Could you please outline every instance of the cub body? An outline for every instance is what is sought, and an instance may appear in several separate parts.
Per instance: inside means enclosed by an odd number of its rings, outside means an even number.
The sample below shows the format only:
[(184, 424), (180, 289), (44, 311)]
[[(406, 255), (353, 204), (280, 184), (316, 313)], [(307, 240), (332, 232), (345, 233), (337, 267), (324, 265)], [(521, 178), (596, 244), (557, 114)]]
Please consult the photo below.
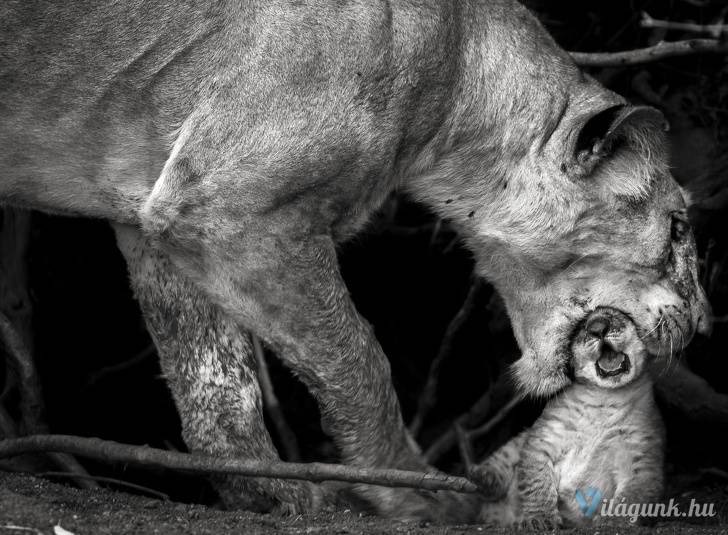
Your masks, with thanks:
[(493, 525), (527, 525), (540, 527), (581, 524), (600, 519), (603, 500), (613, 499), (617, 503), (654, 503), (660, 498), (663, 488), (664, 435), (662, 421), (654, 399), (651, 379), (647, 369), (647, 355), (631, 321), (610, 311), (611, 330), (599, 337), (583, 329), (572, 344), (575, 382), (548, 402), (542, 414), (533, 426), (507, 443), (473, 471), (474, 475), (501, 498), (483, 506), (480, 515), (481, 522)]

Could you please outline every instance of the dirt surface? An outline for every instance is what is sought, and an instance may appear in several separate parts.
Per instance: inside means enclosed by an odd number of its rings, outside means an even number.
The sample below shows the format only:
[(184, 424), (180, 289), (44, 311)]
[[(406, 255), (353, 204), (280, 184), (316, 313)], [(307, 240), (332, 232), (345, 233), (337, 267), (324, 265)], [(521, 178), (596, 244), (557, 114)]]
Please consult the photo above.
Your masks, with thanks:
[[(88, 491), (26, 475), (0, 472), (0, 535), (13, 534), (49, 534), (65, 535), (64, 531), (53, 529), (58, 526), (76, 535), (105, 534), (246, 534), (389, 534), (393, 533), (438, 534), (485, 533), (485, 528), (476, 525), (444, 526), (421, 523), (405, 523), (373, 517), (363, 517), (347, 512), (329, 513), (312, 516), (279, 517), (241, 512), (223, 511), (204, 506), (165, 501), (109, 490)], [(653, 527), (628, 526), (616, 528), (599, 528), (562, 530), (561, 533), (585, 534), (608, 533), (632, 534), (643, 533), (666, 534), (728, 533), (728, 487), (724, 483), (706, 488), (701, 492), (683, 492), (678, 498), (680, 502), (689, 503), (690, 498), (716, 503), (717, 516), (707, 521), (693, 523), (671, 520), (660, 521)]]

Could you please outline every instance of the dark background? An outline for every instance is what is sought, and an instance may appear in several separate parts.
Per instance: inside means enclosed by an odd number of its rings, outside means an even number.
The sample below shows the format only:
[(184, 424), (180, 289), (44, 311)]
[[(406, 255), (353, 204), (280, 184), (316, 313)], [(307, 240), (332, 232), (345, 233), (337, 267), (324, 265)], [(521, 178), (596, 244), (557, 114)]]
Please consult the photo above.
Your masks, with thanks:
[[(146, 358), (135, 358), (151, 344), (127, 283), (124, 264), (107, 223), (34, 214), (29, 255), (29, 284), (32, 298), (35, 348), (51, 431), (182, 450), (179, 421), (153, 352)], [(430, 364), (438, 350), (448, 324), (460, 308), (471, 285), (471, 260), (445, 222), (439, 223), (423, 209), (400, 197), (391, 199), (366, 232), (341, 248), (341, 266), (358, 309), (373, 325), (391, 363), (406, 422), (412, 417)], [(634, 101), (659, 107), (671, 121), (675, 177), (694, 193), (693, 217), (700, 250), (702, 277), (716, 316), (728, 315), (728, 274), (724, 268), (728, 249), (728, 65), (724, 56), (701, 55), (627, 68), (589, 70), (605, 84)], [(564, 48), (581, 51), (615, 51), (647, 46), (663, 38), (669, 41), (696, 36), (639, 28), (641, 10), (656, 18), (712, 24), (726, 15), (727, 3), (693, 0), (594, 0), (575, 3), (543, 0), (528, 3)], [(453, 340), (453, 344), (441, 370), (436, 406), (426, 421), (419, 439), (426, 447), (498, 380), (519, 354), (501, 305), (491, 288), (484, 284), (477, 292), (475, 306)], [(698, 423), (682, 414), (667, 412), (669, 473), (675, 478), (727, 470), (728, 422)], [(289, 421), (298, 436), (305, 460), (335, 460), (333, 448), (319, 428), (316, 406), (303, 388), (272, 356), (269, 360), (277, 392)], [(682, 357), (718, 391), (728, 392), (728, 322), (719, 321), (710, 340), (697, 340)], [(201, 479), (87, 463), (93, 473), (107, 474), (169, 492), (176, 499), (211, 501), (215, 497)], [(475, 445), (482, 456), (536, 418), (540, 404), (527, 401)], [(460, 466), (456, 450), (441, 458), (440, 466), (456, 472)], [(727, 484), (701, 478), (695, 484)], [(491, 413), (507, 400), (495, 398)], [(105, 368), (131, 362), (117, 369)]]

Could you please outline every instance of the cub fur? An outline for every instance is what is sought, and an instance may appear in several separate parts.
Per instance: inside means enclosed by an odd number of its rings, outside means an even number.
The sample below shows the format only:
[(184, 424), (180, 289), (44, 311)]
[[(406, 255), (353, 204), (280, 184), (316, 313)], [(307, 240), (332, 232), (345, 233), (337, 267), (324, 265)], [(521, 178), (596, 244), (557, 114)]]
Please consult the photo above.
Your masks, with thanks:
[(615, 503), (653, 503), (659, 499), (663, 490), (664, 435), (662, 421), (653, 396), (652, 382), (648, 372), (649, 356), (632, 323), (626, 316), (613, 310), (599, 310), (589, 318), (572, 343), (574, 383), (548, 402), (542, 414), (532, 427), (521, 433), (472, 470), (470, 475), (497, 499), (481, 507), (480, 520), (486, 524), (500, 526), (552, 527), (601, 521), (602, 500), (594, 508), (589, 501), (614, 499)]

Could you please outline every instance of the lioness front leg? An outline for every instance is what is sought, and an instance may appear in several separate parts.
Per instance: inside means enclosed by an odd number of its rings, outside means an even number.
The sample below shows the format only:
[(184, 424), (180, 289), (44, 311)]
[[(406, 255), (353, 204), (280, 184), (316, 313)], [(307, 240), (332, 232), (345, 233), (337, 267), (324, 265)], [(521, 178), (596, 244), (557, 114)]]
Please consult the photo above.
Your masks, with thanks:
[[(394, 467), (416, 470), (432, 470), (421, 458), (403, 423), (397, 398), (391, 380), (389, 364), (368, 323), (357, 313), (341, 277), (333, 241), (329, 236), (304, 233), (297, 229), (271, 234), (271, 230), (282, 229), (278, 221), (248, 220), (247, 230), (233, 233), (230, 238), (187, 227), (182, 219), (179, 226), (157, 235), (159, 244), (168, 250), (176, 263), (192, 277), (240, 324), (245, 325), (269, 344), (307, 386), (319, 404), (324, 429), (334, 438), (345, 462), (364, 467)], [(362, 486), (357, 491), (381, 514), (412, 518), (462, 518), (467, 516), (464, 497), (407, 490)]]
[[(165, 254), (154, 248), (135, 228), (116, 226), (117, 242), (127, 262), (131, 283), (158, 351), (162, 370), (175, 401), (182, 423), (183, 438), (190, 450), (221, 456), (265, 460), (278, 460), (278, 456), (264, 423), (255, 361), (249, 335), (227, 319), (214, 304), (170, 263)], [(320, 490), (310, 484), (269, 479), (217, 476), (213, 481), (226, 506), (259, 511), (309, 512), (318, 508)]]

